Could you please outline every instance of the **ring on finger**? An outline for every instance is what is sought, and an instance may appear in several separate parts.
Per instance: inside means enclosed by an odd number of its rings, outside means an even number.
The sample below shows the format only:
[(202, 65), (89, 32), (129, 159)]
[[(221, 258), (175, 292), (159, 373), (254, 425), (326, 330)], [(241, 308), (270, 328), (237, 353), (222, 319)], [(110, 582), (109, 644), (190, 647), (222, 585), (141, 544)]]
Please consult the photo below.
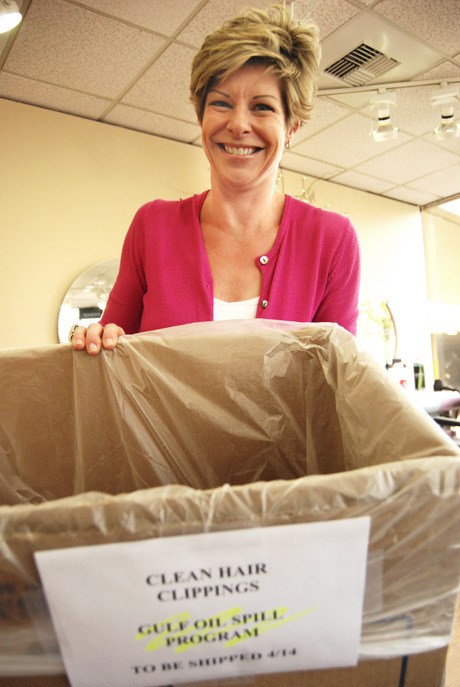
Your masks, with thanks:
[(68, 341), (71, 343), (73, 335), (74, 335), (75, 331), (80, 325), (78, 324), (73, 324), (71, 328), (68, 335)]

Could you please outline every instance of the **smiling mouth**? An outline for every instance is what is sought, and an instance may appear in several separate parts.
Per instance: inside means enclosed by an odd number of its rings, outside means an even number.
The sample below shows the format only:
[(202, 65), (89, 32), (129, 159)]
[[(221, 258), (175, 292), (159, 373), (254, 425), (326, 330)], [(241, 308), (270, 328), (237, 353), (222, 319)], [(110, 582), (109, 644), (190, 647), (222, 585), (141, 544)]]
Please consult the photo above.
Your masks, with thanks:
[(253, 154), (258, 152), (262, 149), (258, 147), (242, 147), (230, 146), (223, 144), (219, 144), (220, 148), (230, 155), (239, 156), (243, 156), (245, 157), (253, 155)]

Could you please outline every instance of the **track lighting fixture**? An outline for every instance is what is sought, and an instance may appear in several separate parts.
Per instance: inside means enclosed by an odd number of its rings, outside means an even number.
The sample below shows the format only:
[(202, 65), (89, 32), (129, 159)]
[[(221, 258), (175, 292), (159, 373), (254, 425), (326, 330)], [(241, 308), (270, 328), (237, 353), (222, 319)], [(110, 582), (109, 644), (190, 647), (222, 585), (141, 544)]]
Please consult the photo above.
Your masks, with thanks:
[(374, 141), (379, 142), (392, 140), (397, 137), (398, 128), (393, 125), (391, 121), (391, 107), (396, 105), (396, 96), (395, 92), (382, 91), (371, 97), (370, 105), (373, 118), (376, 122), (376, 126), (371, 133)]
[(460, 128), (459, 123), (455, 121), (455, 105), (458, 101), (459, 89), (454, 87), (441, 87), (431, 95), (431, 100), (433, 108), (440, 109), (440, 121), (438, 125), (434, 130), (434, 134), (438, 140), (448, 140), (460, 135)]
[(5, 33), (9, 31), (19, 24), (22, 19), (22, 16), (19, 10), (17, 3), (12, 0), (0, 0), (0, 34)]

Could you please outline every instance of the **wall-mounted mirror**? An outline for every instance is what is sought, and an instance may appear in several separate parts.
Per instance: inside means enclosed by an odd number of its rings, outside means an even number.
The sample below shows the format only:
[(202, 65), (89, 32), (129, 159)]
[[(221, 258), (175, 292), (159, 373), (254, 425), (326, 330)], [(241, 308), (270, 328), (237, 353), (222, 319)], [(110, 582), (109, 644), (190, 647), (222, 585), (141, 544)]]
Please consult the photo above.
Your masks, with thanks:
[(97, 263), (84, 271), (71, 285), (65, 295), (58, 316), (58, 338), (60, 343), (67, 342), (69, 330), (73, 324), (81, 323), (85, 327), (91, 323), (100, 319), (104, 310), (108, 296), (117, 276), (119, 267), (119, 259), (114, 259)]

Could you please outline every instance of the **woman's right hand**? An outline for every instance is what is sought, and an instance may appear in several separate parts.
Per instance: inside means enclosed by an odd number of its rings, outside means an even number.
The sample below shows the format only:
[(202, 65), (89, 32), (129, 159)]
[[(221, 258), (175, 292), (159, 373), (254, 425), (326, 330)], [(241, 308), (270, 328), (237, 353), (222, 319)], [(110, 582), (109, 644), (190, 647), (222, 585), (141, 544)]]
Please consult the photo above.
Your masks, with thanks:
[(79, 351), (84, 349), (91, 355), (97, 355), (101, 349), (112, 350), (117, 345), (119, 337), (125, 335), (125, 331), (119, 326), (113, 323), (105, 325), (105, 327), (98, 323), (92, 323), (86, 328), (83, 326), (76, 326), (72, 328), (71, 333), (70, 342), (73, 350)]

